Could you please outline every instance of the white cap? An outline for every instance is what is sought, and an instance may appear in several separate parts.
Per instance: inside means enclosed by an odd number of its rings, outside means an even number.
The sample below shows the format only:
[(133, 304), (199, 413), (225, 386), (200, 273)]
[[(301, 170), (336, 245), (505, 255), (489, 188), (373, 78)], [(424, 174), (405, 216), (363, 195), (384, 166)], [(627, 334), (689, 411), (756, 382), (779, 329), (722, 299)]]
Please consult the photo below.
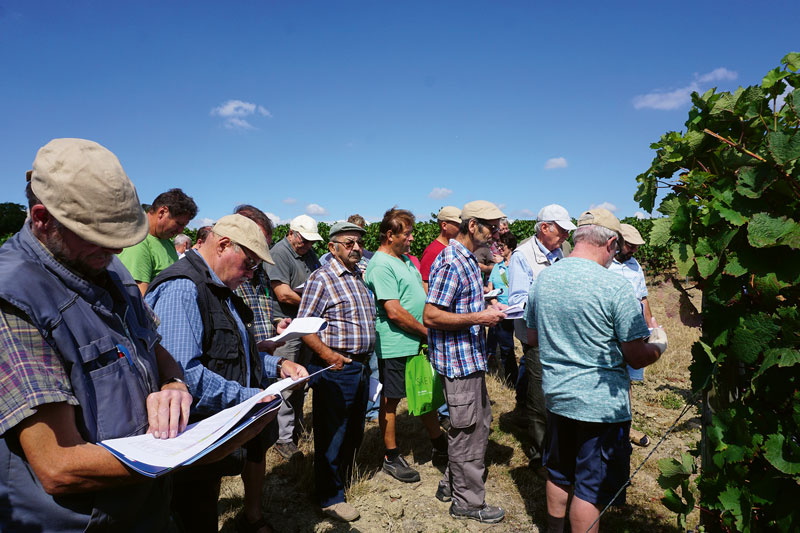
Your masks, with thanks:
[(542, 222), (554, 222), (563, 229), (571, 232), (577, 228), (572, 222), (567, 210), (563, 207), (557, 204), (551, 204), (542, 208), (539, 212), (537, 217), (537, 221)]
[(289, 229), (301, 235), (305, 239), (309, 241), (323, 241), (322, 237), (318, 234), (318, 225), (316, 220), (307, 215), (300, 215), (291, 220)]

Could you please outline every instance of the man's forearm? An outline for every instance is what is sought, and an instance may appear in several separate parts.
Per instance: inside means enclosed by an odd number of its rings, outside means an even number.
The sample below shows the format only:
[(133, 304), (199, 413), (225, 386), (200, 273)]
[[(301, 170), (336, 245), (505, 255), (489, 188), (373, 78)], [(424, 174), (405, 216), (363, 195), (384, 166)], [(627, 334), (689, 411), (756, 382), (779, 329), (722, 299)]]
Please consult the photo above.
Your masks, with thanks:
[(426, 304), (423, 313), (423, 325), (427, 328), (452, 331), (466, 329), (476, 324), (479, 324), (479, 313), (452, 313), (444, 310), (432, 304)]
[(399, 302), (399, 300), (390, 300), (382, 302), (390, 321), (405, 331), (418, 336), (427, 340), (427, 328), (413, 317)]
[(301, 302), (301, 296), (291, 288), (288, 284), (279, 282), (272, 281), (272, 287), (277, 300), (282, 304), (289, 305), (299, 306)]

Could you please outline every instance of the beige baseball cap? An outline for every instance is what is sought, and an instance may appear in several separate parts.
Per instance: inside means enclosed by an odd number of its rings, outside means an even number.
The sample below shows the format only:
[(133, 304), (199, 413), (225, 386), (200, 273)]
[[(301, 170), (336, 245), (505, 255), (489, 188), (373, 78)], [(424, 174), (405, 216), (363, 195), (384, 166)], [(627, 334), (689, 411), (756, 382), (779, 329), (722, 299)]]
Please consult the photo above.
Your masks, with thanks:
[(438, 221), (447, 221), (455, 223), (460, 225), (461, 219), (461, 210), (454, 206), (443, 206), (438, 213), (437, 218)]
[(309, 241), (323, 241), (322, 237), (318, 234), (318, 225), (316, 220), (307, 215), (300, 215), (292, 219), (289, 228), (293, 231), (297, 232), (305, 239)]
[(620, 224), (621, 230), (621, 234), (625, 242), (632, 245), (643, 245), (645, 242), (641, 235), (635, 227), (629, 224), (622, 223)]
[(257, 223), (248, 218), (238, 214), (232, 214), (220, 218), (212, 228), (213, 232), (220, 236), (227, 237), (234, 242), (249, 249), (264, 261), (270, 264), (274, 264), (265, 238), (263, 232)]
[(130, 247), (145, 239), (149, 228), (148, 221), (135, 189), (116, 156), (106, 148), (95, 142), (76, 138), (62, 138), (51, 140), (37, 152), (32, 168), (27, 175), (32, 191), (57, 221), (84, 240), (103, 247), (115, 249)]
[(476, 218), (486, 220), (505, 218), (506, 216), (496, 205), (490, 202), (482, 200), (478, 200), (465, 204), (461, 211), (460, 219), (463, 221), (472, 218)]
[(606, 209), (602, 208), (594, 208), (582, 213), (578, 219), (577, 226), (579, 227), (587, 225), (598, 225), (616, 232), (621, 235), (620, 223), (616, 216)]

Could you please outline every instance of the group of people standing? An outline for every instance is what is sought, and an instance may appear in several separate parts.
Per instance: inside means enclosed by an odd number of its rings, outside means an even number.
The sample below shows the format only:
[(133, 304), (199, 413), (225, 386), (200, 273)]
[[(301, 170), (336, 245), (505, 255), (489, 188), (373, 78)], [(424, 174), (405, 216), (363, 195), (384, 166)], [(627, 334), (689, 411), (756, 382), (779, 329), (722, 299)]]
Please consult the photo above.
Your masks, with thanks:
[[(562, 531), (571, 491), (570, 523), (586, 531), (628, 476), (630, 415), (629, 378), (624, 363), (637, 370), (657, 360), (666, 348), (666, 337), (650, 314), (641, 290), (608, 268), (615, 260), (630, 271), (637, 241), (608, 210), (590, 209), (574, 225), (565, 208), (553, 204), (540, 210), (534, 236), (518, 245), (500, 209), (489, 201), (475, 201), (438, 212), (440, 234), (425, 250), (418, 265), (410, 254), (415, 218), (408, 210), (389, 208), (380, 223), (380, 247), (373, 253), (364, 250), (364, 219), (357, 216), (331, 225), (325, 257), (317, 258), (312, 245), (321, 240), (315, 220), (303, 214), (292, 220), (287, 236), (272, 247), (272, 223), (259, 208), (243, 204), (198, 235), (198, 244), (171, 241), (198, 212), (193, 200), (177, 188), (158, 196), (145, 212), (118, 159), (103, 146), (80, 139), (55, 139), (39, 150), (28, 177), (29, 221), (0, 251), (0, 369), (4, 391), (0, 401), (0, 524), (2, 531), (53, 530), (216, 531), (220, 481), (224, 475), (242, 475), (245, 505), (236, 522), (239, 532), (273, 531), (263, 514), (261, 492), (266, 472), (265, 454), (271, 446), (286, 459), (298, 458), (305, 392), (302, 386), (285, 395), (279, 413), (267, 417), (201, 463), (157, 480), (145, 480), (126, 468), (97, 444), (100, 440), (149, 432), (162, 439), (175, 437), (187, 424), (249, 399), (278, 377), (311, 378), (316, 500), (325, 514), (348, 522), (359, 518), (359, 511), (345, 500), (344, 488), (364, 434), (373, 356), (383, 388), (378, 419), (385, 448), (382, 470), (403, 482), (421, 479), (399, 452), (396, 417), (399, 401), (406, 396), (407, 362), (424, 353), (441, 380), (449, 423), (443, 431), (435, 409), (419, 416), (431, 441), (433, 461), (445, 470), (434, 497), (450, 504), (450, 516), (495, 524), (505, 517), (504, 509), (485, 502), (485, 461), (492, 414), (485, 378), (488, 369), (486, 327), (498, 341), (506, 379), (518, 387), (518, 408), (532, 435), (531, 463), (547, 480), (548, 522), (552, 531)], [(325, 318), (326, 329), (283, 344), (271, 340), (296, 318)], [(523, 317), (508, 321), (504, 309), (524, 303)], [(523, 360), (517, 370), (512, 333), (523, 343)], [(574, 250), (563, 247), (573, 229)], [(503, 289), (496, 298), (484, 296), (493, 288)]]

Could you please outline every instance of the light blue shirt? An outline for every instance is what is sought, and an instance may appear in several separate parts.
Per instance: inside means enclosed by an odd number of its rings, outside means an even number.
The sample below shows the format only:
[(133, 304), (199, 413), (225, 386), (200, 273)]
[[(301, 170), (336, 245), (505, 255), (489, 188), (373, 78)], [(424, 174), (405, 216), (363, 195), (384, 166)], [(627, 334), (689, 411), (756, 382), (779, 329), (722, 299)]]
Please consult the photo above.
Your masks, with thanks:
[[(184, 379), (194, 399), (192, 410), (196, 414), (209, 415), (242, 402), (258, 393), (261, 389), (241, 386), (238, 382), (227, 380), (220, 375), (206, 368), (201, 362), (203, 329), (202, 320), (197, 302), (197, 288), (191, 280), (184, 278), (165, 281), (153, 291), (145, 296), (145, 301), (151, 306), (161, 322), (158, 331), (162, 338), (161, 344), (184, 369)], [(280, 358), (261, 352), (264, 364), (264, 381), (276, 376), (276, 367)], [(249, 339), (244, 325), (229, 299), (227, 303), (235, 320), (246, 351), (249, 351)], [(209, 268), (213, 281), (223, 284), (213, 271)], [(246, 372), (249, 383), (250, 367), (248, 358)]]
[(635, 258), (632, 257), (623, 263), (614, 258), (609, 268), (609, 271), (617, 273), (621, 275), (630, 282), (634, 290), (635, 296), (640, 300), (647, 298), (648, 294), (643, 270), (638, 262)]
[[(534, 279), (533, 271), (526, 258), (522, 253), (516, 252), (513, 253), (509, 262), (509, 269), (507, 274), (509, 281), (509, 286), (508, 305), (512, 306), (523, 302), (527, 302), (529, 290)], [(558, 259), (562, 259), (563, 255), (560, 247), (551, 252), (547, 250), (535, 236), (533, 238), (538, 247), (547, 257), (548, 261), (552, 264)]]
[(543, 270), (532, 284), (527, 309), (527, 326), (537, 330), (543, 374), (543, 389), (547, 409), (555, 414), (581, 421), (607, 423), (631, 420), (629, 397), (629, 379), (620, 344), (649, 336), (649, 331), (630, 283), (620, 276), (587, 259), (568, 257)]

